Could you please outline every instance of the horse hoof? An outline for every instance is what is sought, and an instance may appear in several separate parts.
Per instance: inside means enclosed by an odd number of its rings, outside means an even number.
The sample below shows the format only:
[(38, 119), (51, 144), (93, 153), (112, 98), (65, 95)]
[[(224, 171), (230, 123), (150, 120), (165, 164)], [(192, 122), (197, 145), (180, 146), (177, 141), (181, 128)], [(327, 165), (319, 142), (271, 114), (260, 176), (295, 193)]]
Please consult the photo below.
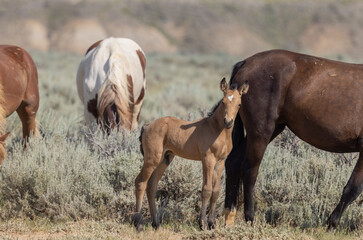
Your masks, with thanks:
[(159, 227), (161, 225), (158, 223), (154, 223), (153, 221), (152, 226), (156, 231)]
[(135, 228), (136, 226), (137, 231), (141, 231), (143, 229), (143, 225), (142, 214), (140, 213), (136, 213), (133, 217), (133, 221)]
[(200, 220), (199, 223), (200, 230), (204, 231), (205, 230), (206, 230), (208, 225), (206, 221), (204, 220)]
[(208, 221), (208, 229), (210, 230), (215, 229), (215, 221)]

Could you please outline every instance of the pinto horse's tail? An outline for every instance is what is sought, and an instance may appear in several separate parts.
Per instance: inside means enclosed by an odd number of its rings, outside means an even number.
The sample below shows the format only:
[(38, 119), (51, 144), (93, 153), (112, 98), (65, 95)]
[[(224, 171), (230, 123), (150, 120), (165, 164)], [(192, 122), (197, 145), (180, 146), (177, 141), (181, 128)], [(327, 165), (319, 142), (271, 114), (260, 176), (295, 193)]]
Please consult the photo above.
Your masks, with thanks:
[(124, 75), (123, 67), (119, 58), (118, 60), (118, 55), (115, 54), (110, 56), (109, 63), (109, 71), (105, 80), (100, 89), (98, 93), (97, 105), (98, 113), (101, 121), (105, 126), (107, 128), (111, 127), (112, 128), (120, 124), (122, 124), (126, 129), (131, 129), (132, 119), (130, 119), (130, 111), (129, 107), (130, 101), (128, 81), (127, 79), (120, 79), (120, 76)]
[[(226, 187), (225, 206), (224, 213), (226, 220), (227, 225), (233, 224), (237, 209), (241, 206), (243, 200), (242, 193), (242, 164), (245, 159), (247, 138), (244, 133), (244, 126), (240, 114), (237, 114), (235, 119), (233, 131), (232, 136), (233, 147), (229, 155), (226, 160), (225, 164), (226, 174)], [(245, 61), (241, 61), (236, 64), (235, 65), (232, 72), (230, 82), (229, 84), (231, 85), (235, 76), (245, 63)]]

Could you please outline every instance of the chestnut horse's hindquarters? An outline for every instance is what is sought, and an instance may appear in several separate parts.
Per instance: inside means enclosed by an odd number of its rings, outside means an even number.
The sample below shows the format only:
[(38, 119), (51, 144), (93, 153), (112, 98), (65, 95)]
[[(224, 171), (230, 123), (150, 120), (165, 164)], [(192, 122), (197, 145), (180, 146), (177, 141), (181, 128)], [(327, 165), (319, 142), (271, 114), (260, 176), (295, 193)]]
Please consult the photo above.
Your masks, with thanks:
[[(26, 143), (27, 138), (32, 135), (37, 136), (39, 133), (36, 118), (36, 114), (38, 110), (39, 104), (38, 75), (36, 66), (30, 55), (23, 49), (17, 46), (5, 45), (0, 45), (0, 84), (1, 88), (0, 95), (0, 140), (1, 144), (0, 148), (4, 148), (5, 140), (8, 134), (3, 135), (2, 136), (6, 117), (11, 115), (15, 111), (16, 111), (22, 123), (23, 137), (24, 143)], [(4, 149), (0, 149), (3, 153), (1, 157), (5, 155)], [(2, 90), (6, 88), (6, 92)]]

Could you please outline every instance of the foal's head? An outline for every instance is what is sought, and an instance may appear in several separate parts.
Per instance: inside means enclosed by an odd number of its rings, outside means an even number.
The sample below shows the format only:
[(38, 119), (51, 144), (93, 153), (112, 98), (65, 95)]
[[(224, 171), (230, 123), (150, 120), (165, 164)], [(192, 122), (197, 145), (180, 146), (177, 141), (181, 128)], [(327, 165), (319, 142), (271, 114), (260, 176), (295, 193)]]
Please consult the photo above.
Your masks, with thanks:
[(247, 82), (247, 81), (241, 86), (238, 89), (237, 86), (233, 84), (229, 87), (224, 77), (220, 83), (220, 89), (223, 91), (224, 95), (223, 99), (221, 101), (221, 106), (224, 110), (224, 124), (227, 129), (231, 128), (233, 125), (234, 120), (238, 112), (241, 105), (241, 95), (247, 93), (249, 86)]

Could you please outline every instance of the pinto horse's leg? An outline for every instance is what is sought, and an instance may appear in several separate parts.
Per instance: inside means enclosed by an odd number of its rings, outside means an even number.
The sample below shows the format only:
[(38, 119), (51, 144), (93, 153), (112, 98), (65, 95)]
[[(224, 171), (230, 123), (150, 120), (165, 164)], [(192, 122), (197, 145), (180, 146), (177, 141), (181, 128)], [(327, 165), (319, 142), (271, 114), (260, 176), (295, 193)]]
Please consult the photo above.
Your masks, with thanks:
[[(143, 167), (138, 175), (135, 180), (135, 185), (136, 207), (136, 212), (133, 220), (134, 224), (138, 231), (141, 231), (143, 226), (142, 217), (142, 211), (141, 213), (143, 197), (145, 192), (148, 181), (156, 168), (159, 164), (161, 160), (162, 153), (153, 155), (154, 154), (147, 154), (145, 151), (144, 163)], [(151, 158), (147, 156), (157, 156), (157, 159)]]
[(208, 220), (208, 225), (209, 229), (215, 228), (215, 220), (216, 204), (219, 196), (220, 190), (221, 175), (222, 175), (224, 167), (224, 159), (218, 161), (215, 166), (213, 176), (213, 186), (212, 195), (210, 201), (210, 210)]
[(202, 230), (205, 230), (207, 226), (207, 220), (206, 216), (207, 206), (210, 200), (212, 195), (213, 183), (213, 173), (216, 163), (216, 159), (212, 156), (206, 156), (202, 159), (203, 171), (203, 177), (202, 198), (202, 203), (201, 212), (199, 220), (199, 225)]
[(37, 136), (39, 135), (38, 126), (37, 128), (36, 114), (38, 109), (39, 103), (38, 101), (34, 100), (23, 100), (23, 101), (16, 111), (17, 111), (19, 118), (21, 119), (23, 131), (23, 139), (26, 140), (31, 135), (29, 134), (33, 134), (33, 136)]
[(363, 144), (362, 144), (358, 160), (354, 169), (348, 182), (344, 188), (340, 201), (337, 206), (332, 213), (328, 220), (328, 229), (335, 228), (338, 226), (340, 220), (343, 213), (348, 206), (349, 205), (359, 196), (363, 189)]
[(159, 180), (160, 180), (164, 173), (167, 167), (169, 166), (175, 155), (170, 152), (166, 152), (164, 155), (164, 159), (163, 160), (160, 164), (154, 171), (151, 177), (148, 182), (147, 187), (147, 196), (149, 204), (150, 211), (152, 218), (152, 226), (156, 229), (160, 226), (159, 220), (157, 214), (157, 210), (155, 202), (155, 197)]

